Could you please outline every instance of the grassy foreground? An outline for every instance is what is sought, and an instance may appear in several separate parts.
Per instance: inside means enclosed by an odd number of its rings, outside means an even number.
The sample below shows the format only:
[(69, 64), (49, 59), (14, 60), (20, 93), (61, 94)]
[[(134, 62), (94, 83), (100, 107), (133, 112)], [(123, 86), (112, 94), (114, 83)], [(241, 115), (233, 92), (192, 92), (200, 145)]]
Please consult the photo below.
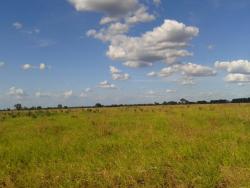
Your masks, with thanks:
[(0, 114), (0, 187), (86, 187), (209, 187), (250, 187), (250, 105), (237, 105), (171, 106), (145, 107), (135, 107), (67, 110), (63, 111), (2, 112)]

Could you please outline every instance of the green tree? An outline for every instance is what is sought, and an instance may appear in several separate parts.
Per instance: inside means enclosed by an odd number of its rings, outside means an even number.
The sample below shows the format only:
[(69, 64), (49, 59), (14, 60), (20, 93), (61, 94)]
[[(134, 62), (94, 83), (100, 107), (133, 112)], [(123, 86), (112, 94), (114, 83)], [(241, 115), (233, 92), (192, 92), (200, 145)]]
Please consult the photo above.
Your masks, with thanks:
[(22, 105), (20, 104), (15, 104), (14, 106), (16, 110), (21, 110), (22, 109)]

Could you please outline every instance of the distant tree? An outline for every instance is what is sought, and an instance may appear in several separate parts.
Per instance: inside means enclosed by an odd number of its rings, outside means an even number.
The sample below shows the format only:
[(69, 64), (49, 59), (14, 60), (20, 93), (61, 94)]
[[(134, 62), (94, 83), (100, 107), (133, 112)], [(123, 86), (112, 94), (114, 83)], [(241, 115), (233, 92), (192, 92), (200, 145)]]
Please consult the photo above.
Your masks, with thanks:
[(99, 107), (103, 107), (104, 106), (100, 103), (96, 103), (95, 106), (96, 107), (101, 108)]
[(154, 102), (154, 105), (159, 105), (159, 103), (158, 102)]
[(213, 104), (220, 104), (229, 103), (229, 101), (225, 99), (222, 99), (218, 100), (211, 100), (210, 103)]
[(66, 109), (68, 109), (68, 106), (64, 106), (63, 108)]
[(15, 104), (14, 106), (16, 110), (21, 110), (22, 109), (22, 105), (20, 104)]
[(37, 106), (37, 109), (40, 110), (43, 108), (41, 106)]
[(189, 101), (183, 98), (181, 100), (180, 98), (180, 103), (183, 104), (188, 104), (189, 102)]
[(161, 104), (163, 105), (167, 105), (169, 103), (165, 101)]
[(198, 101), (195, 103), (200, 104), (207, 104), (208, 102), (204, 100), (205, 101)]
[(177, 105), (178, 103), (174, 101), (170, 101), (169, 103), (168, 101), (168, 105)]
[(240, 98), (236, 99), (234, 99), (233, 98), (232, 103), (250, 103), (250, 98)]
[(29, 109), (31, 110), (36, 110), (36, 106), (35, 108), (34, 106)]
[(64, 108), (63, 107), (63, 105), (62, 104), (58, 104), (57, 108), (60, 109)]

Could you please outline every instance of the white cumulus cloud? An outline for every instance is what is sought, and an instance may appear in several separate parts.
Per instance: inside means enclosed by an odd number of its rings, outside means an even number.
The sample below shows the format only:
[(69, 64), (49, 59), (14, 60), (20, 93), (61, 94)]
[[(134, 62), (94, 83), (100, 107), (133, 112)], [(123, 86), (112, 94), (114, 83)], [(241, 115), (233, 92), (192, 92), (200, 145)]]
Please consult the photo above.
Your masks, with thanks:
[(89, 96), (89, 92), (90, 94), (93, 90), (91, 88), (87, 88), (82, 92), (80, 93), (80, 97), (84, 98)]
[(110, 66), (110, 72), (113, 74), (121, 73), (122, 71), (113, 66)]
[(187, 26), (182, 23), (172, 20), (166, 20), (161, 26), (156, 28), (151, 31), (145, 33), (139, 37), (131, 37), (124, 35), (117, 35), (107, 38), (110, 42), (109, 48), (106, 54), (113, 60), (118, 60), (124, 62), (125, 66), (133, 67), (137, 67), (150, 66), (155, 62), (162, 61), (168, 64), (172, 64), (177, 62), (180, 58), (185, 57), (193, 55), (185, 49), (192, 38), (198, 35), (199, 29), (195, 27)]
[(116, 86), (115, 85), (110, 83), (107, 81), (102, 81), (104, 82), (100, 82), (98, 86), (99, 88), (108, 89), (116, 89)]
[(122, 73), (122, 71), (113, 66), (110, 66), (110, 72), (112, 76), (112, 79), (115, 80), (126, 80), (130, 79), (130, 75), (126, 73)]
[(39, 66), (40, 71), (41, 70), (45, 70), (47, 67), (47, 65), (43, 63), (42, 62)]
[(216, 75), (216, 71), (209, 67), (196, 64), (190, 63), (186, 64), (184, 64), (180, 66), (180, 70), (187, 76), (194, 77), (203, 77), (212, 76)]
[(92, 92), (92, 89), (91, 88), (87, 88), (86, 87), (85, 92), (90, 93), (88, 92)]
[(41, 70), (41, 71), (49, 68), (49, 66), (43, 63), (42, 63), (40, 64), (38, 65), (40, 66), (35, 66), (31, 64), (24, 64), (20, 67), (24, 70), (26, 70), (37, 69)]
[(246, 60), (237, 60), (235, 61), (219, 61), (215, 62), (215, 67), (219, 69), (225, 70), (229, 73), (246, 74), (250, 74), (250, 61)]
[(176, 93), (176, 90), (168, 89), (167, 88), (166, 93)]
[(141, 22), (149, 22), (155, 19), (155, 16), (150, 14), (147, 12), (147, 8), (145, 6), (141, 6), (138, 10), (136, 10), (132, 16), (129, 16), (125, 18), (125, 22), (128, 24), (135, 24)]
[(29, 70), (34, 68), (34, 66), (30, 64), (24, 64), (23, 66), (22, 64), (22, 69), (25, 70)]
[(193, 78), (189, 77), (184, 77), (180, 79), (179, 82), (180, 84), (185, 86), (190, 85), (195, 85), (196, 83)]
[(158, 73), (153, 71), (153, 72), (148, 73), (147, 76), (154, 77), (158, 75)]
[(69, 97), (73, 96), (73, 91), (71, 90), (67, 91), (66, 90), (63, 94), (63, 95), (65, 98), (69, 98)]
[(217, 69), (223, 70), (227, 72), (228, 74), (224, 79), (226, 82), (242, 84), (242, 83), (246, 83), (250, 81), (250, 61), (246, 60), (235, 60), (233, 61), (216, 61), (214, 65)]
[(125, 73), (126, 74), (112, 74), (112, 79), (115, 80), (128, 80), (130, 78), (129, 74)]
[(24, 92), (24, 90), (23, 89), (14, 87), (11, 87), (9, 90), (8, 95), (15, 97), (18, 99), (22, 99), (24, 97), (28, 95)]
[(240, 74), (229, 74), (225, 77), (225, 81), (227, 82), (236, 83), (245, 83), (250, 82), (250, 75)]
[(136, 9), (139, 5), (138, 1), (136, 0), (92, 0), (68, 0), (76, 9), (78, 11), (92, 11), (105, 13), (111, 16), (118, 16), (127, 14), (132, 11)]
[(19, 22), (15, 22), (11, 25), (16, 29), (19, 30), (23, 28), (23, 24)]
[(168, 77), (174, 75), (172, 74), (180, 73), (186, 77), (203, 77), (214, 76), (216, 75), (216, 71), (209, 67), (201, 65), (191, 63), (188, 63), (184, 64), (178, 64), (174, 65), (164, 68), (158, 72), (151, 72), (146, 75), (151, 76)]

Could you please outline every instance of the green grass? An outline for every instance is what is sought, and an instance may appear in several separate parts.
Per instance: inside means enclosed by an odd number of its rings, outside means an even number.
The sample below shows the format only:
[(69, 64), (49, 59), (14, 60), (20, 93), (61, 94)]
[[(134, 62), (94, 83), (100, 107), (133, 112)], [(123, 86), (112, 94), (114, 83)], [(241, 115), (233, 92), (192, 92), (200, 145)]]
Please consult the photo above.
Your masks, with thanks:
[(162, 187), (216, 187), (220, 188), (227, 187), (250, 187), (250, 105), (214, 105), (135, 107), (92, 109), (64, 110), (20, 112), (0, 112), (0, 187), (67, 187)]

